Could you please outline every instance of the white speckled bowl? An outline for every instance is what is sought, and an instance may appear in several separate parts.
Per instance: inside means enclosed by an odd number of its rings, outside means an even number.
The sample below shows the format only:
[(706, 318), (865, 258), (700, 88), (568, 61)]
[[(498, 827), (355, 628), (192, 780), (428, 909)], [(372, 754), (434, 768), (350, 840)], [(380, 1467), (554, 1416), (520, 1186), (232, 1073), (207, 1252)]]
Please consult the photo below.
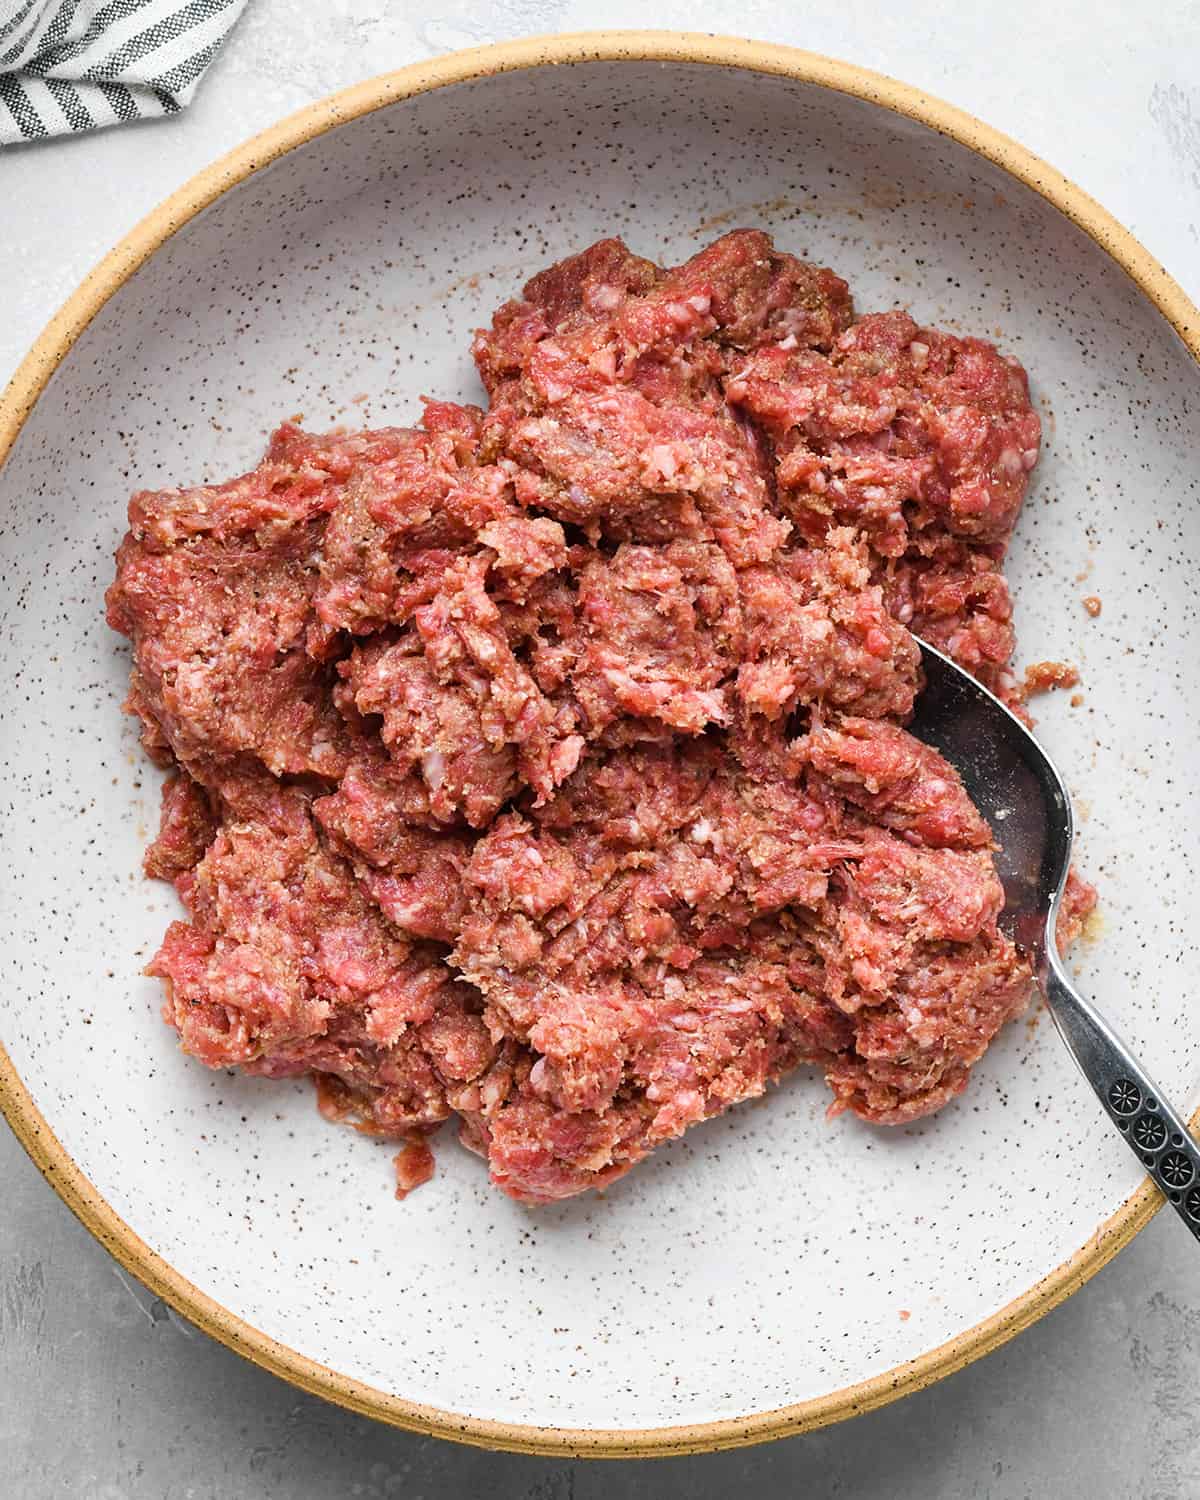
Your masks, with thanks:
[[(997, 1343), (1082, 1282), (1152, 1214), (1154, 1201), (1048, 1025), (1015, 1024), (989, 1053), (961, 1101), (911, 1130), (878, 1131), (844, 1118), (828, 1126), (821, 1080), (803, 1075), (663, 1151), (603, 1197), (528, 1211), (487, 1188), (482, 1164), (444, 1136), (434, 1183), (397, 1204), (387, 1147), (321, 1122), (308, 1087), (208, 1073), (180, 1054), (140, 968), (175, 909), (172, 897), (137, 873), (159, 789), (120, 710), (128, 653), (102, 622), (101, 601), (131, 488), (225, 476), (254, 462), (275, 420), (406, 422), (422, 393), (475, 394), (467, 337), (533, 268), (615, 230), (653, 257), (683, 257), (725, 226), (748, 223), (849, 276), (861, 308), (907, 305), (919, 319), (1001, 337), (1032, 373), (1048, 441), (1012, 558), (1023, 655), (1079, 661), (1085, 701), (1042, 700), (1041, 726), (1080, 798), (1083, 867), (1103, 889), (1102, 935), (1079, 956), (1083, 977), (1180, 1104), (1195, 1104), (1200, 1064), (1188, 859), (1197, 839), (1200, 662), (1193, 559), (1200, 550), (1200, 390), (1194, 310), (1137, 245), (1077, 189), (978, 123), (890, 81), (784, 49), (688, 37), (627, 35), (517, 44), (405, 71), (315, 107), (200, 176), (118, 248), (49, 328), (0, 406), (5, 699), (0, 767), (3, 812), (0, 1103), (65, 1198), (131, 1269), (205, 1328), (296, 1382), (391, 1421), (493, 1445), (608, 1453), (663, 1452), (749, 1441), (846, 1416), (934, 1378)], [(1082, 594), (1099, 593), (1104, 614), (1089, 620)]]

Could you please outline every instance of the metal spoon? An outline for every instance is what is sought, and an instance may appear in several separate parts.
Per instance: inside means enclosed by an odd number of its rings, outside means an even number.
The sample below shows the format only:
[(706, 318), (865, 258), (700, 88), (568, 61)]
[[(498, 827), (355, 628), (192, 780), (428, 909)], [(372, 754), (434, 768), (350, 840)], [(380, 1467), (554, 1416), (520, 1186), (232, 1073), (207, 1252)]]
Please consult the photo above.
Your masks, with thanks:
[(1117, 1129), (1195, 1236), (1200, 1240), (1200, 1150), (1186, 1125), (1096, 1008), (1077, 991), (1065, 971), (1055, 943), (1055, 926), (1072, 856), (1074, 829), (1070, 798), (1061, 774), (1035, 737), (994, 695), (940, 652), (919, 640), (926, 680), (909, 730), (942, 753), (959, 774), (967, 791), (989, 824), (999, 846), (995, 859), (1007, 900), (999, 924), (1030, 960), (1057, 1028)]

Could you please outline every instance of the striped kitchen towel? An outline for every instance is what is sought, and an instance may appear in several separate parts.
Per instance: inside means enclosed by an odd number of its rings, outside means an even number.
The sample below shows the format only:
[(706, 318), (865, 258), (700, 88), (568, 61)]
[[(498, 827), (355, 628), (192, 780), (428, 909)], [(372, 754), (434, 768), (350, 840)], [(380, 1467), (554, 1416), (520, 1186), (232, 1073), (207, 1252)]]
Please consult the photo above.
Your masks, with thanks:
[(189, 103), (200, 79), (242, 11), (247, 0), (0, 0), (0, 146), (118, 123), (174, 113)]

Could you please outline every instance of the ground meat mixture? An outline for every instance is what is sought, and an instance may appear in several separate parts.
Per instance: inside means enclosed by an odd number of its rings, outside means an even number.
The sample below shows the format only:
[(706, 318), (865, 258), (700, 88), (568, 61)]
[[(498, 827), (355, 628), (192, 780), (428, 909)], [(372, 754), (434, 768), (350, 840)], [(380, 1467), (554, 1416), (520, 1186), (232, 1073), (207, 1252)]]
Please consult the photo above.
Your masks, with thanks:
[(1020, 694), (1026, 699), (1048, 691), (1078, 686), (1080, 679), (1079, 670), (1071, 664), (1059, 661), (1041, 661), (1033, 664), (1026, 668)]
[[(428, 401), (419, 428), (315, 435), (281, 426), (256, 470), (226, 484), (135, 495), (108, 600), (109, 622), (134, 643), (130, 698), (149, 755), (171, 771), (146, 872), (174, 884), (186, 908), (148, 968), (166, 983), (166, 1018), (201, 1062), (275, 1077), (312, 1074), (324, 1114), (404, 1143), (395, 1161), (402, 1195), (432, 1174), (427, 1134), (452, 1113), (504, 1192), (545, 1202), (611, 1183), (659, 1143), (751, 1096), (803, 1062), (823, 1070), (837, 1111), (888, 1124), (918, 1119), (962, 1092), (973, 1062), (1030, 997), (1030, 968), (996, 925), (1002, 902), (989, 832), (949, 765), (904, 730), (920, 685), (918, 632), (1015, 702), (1011, 606), (1001, 564), (1040, 445), (1023, 369), (987, 343), (921, 328), (903, 311), (855, 316), (845, 282), (776, 249), (763, 233), (737, 230), (671, 269), (607, 240), (537, 275), (473, 342), (487, 409)], [(1076, 884), (1067, 926), (1077, 929), (1095, 898)]]

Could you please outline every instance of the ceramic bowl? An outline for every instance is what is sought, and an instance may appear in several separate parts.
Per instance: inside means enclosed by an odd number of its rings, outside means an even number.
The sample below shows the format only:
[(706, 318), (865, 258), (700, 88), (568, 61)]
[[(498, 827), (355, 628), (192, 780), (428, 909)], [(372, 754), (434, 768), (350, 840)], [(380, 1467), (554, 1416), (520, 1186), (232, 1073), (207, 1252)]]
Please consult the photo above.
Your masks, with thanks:
[(138, 973), (176, 909), (172, 893), (141, 878), (138, 859), (157, 818), (158, 782), (121, 711), (128, 651), (103, 623), (102, 598), (132, 488), (221, 478), (254, 464), (276, 419), (299, 412), (308, 424), (409, 422), (423, 392), (476, 397), (469, 334), (537, 267), (613, 232), (656, 259), (679, 260), (729, 225), (753, 225), (849, 278), (861, 308), (908, 307), (918, 319), (997, 338), (1030, 369), (1047, 441), (1012, 557), (1022, 658), (1078, 662), (1083, 700), (1041, 699), (1039, 723), (1079, 797), (1082, 867), (1103, 892), (1100, 932), (1076, 954), (1081, 976), (1180, 1105), (1196, 1104), (1200, 1049), (1187, 861), (1198, 843), (1200, 698), (1200, 634), (1192, 560), (1200, 551), (1200, 381), (1195, 310), (1132, 240), (1074, 186), (985, 127), (896, 83), (805, 54), (729, 41), (649, 34), (555, 39), (459, 55), (382, 79), (307, 110), (202, 174), (139, 227), (89, 279), (35, 347), (0, 409), (5, 701), (0, 787), (3, 816), (0, 1097), (14, 1127), (63, 1196), (129, 1269), (215, 1336), (301, 1385), (395, 1423), (498, 1446), (599, 1453), (666, 1452), (750, 1441), (842, 1418), (927, 1382), (995, 1345), (1086, 1279), (1150, 1217), (1156, 1202), (1047, 1023), (1016, 1022), (989, 1052), (959, 1102), (901, 1131), (825, 1119), (825, 1086), (804, 1073), (665, 1149), (605, 1195), (529, 1210), (488, 1188), (482, 1163), (444, 1135), (434, 1182), (397, 1203), (388, 1147), (322, 1122), (307, 1083), (274, 1084), (203, 1070), (158, 1019), (159, 987)]

